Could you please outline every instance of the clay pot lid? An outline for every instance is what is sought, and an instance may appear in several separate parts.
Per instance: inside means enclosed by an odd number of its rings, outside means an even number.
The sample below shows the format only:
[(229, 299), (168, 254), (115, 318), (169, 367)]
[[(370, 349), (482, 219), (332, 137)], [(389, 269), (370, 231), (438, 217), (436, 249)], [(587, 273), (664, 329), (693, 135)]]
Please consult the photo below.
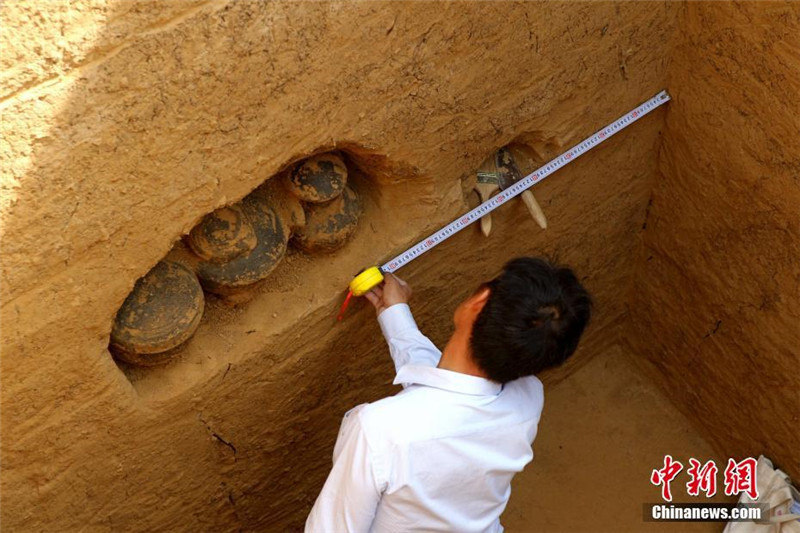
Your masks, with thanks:
[(333, 251), (343, 246), (356, 230), (360, 211), (360, 206), (357, 195), (349, 187), (345, 187), (343, 194), (326, 204), (308, 204), (304, 206), (306, 214), (306, 224), (295, 233), (295, 242), (300, 248), (310, 252), (319, 251)]
[(281, 260), (285, 254), (289, 237), (288, 229), (272, 207), (261, 199), (249, 196), (239, 204), (243, 213), (252, 223), (257, 243), (251, 250), (225, 262), (211, 261), (200, 261), (197, 266), (197, 273), (204, 288), (218, 294), (227, 294), (228, 289), (240, 288), (257, 282), (268, 276)]
[(342, 158), (337, 153), (326, 153), (310, 157), (297, 165), (287, 177), (286, 181), (289, 189), (294, 195), (305, 202), (318, 203), (328, 202), (341, 194), (347, 182), (348, 173), (347, 168)]
[(252, 251), (257, 245), (256, 233), (253, 224), (245, 214), (241, 206), (237, 204), (218, 209), (203, 218), (191, 231), (187, 240), (190, 247), (199, 257), (208, 261), (225, 262)]
[(143, 277), (139, 279), (117, 313), (111, 336), (111, 347), (120, 351), (119, 356), (124, 360), (132, 360), (124, 354), (158, 354), (173, 349), (189, 339), (198, 327), (204, 308), (204, 296), (200, 285), (194, 273), (182, 264), (170, 261), (161, 261)]

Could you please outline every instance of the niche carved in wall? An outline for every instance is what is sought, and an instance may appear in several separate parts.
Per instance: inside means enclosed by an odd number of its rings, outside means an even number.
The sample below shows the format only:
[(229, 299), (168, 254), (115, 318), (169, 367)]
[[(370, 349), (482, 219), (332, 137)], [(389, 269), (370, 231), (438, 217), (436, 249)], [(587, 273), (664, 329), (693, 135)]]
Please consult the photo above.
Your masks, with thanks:
[(308, 157), (267, 181), (239, 202), (221, 208), (205, 216), (173, 249), (167, 256), (137, 282), (117, 313), (110, 337), (110, 350), (116, 359), (130, 365), (148, 367), (166, 364), (176, 356), (198, 328), (205, 308), (206, 293), (211, 293), (231, 305), (246, 304), (260, 284), (267, 280), (292, 246), (310, 254), (327, 253), (341, 248), (355, 232), (361, 212), (359, 197), (348, 184), (349, 169), (344, 157), (335, 151)]

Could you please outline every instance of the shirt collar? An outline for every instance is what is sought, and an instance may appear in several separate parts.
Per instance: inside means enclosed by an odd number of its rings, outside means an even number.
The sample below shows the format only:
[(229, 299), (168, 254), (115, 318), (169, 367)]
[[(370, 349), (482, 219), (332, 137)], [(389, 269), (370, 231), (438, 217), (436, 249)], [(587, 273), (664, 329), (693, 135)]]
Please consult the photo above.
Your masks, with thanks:
[(502, 384), (480, 377), (424, 365), (406, 364), (400, 368), (394, 380), (394, 384), (417, 384), (469, 395), (498, 395), (502, 389)]

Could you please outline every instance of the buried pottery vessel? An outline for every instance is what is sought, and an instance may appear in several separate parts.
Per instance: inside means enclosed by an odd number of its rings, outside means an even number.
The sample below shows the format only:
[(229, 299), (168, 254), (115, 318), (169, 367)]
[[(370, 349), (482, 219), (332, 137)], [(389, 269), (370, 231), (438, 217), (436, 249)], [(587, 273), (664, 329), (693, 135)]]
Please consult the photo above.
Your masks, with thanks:
[(310, 157), (297, 165), (285, 178), (286, 184), (291, 193), (304, 202), (315, 203), (324, 203), (332, 200), (341, 194), (347, 184), (348, 171), (343, 159), (336, 153), (326, 153)]
[(239, 204), (220, 208), (203, 218), (201, 222), (194, 227), (188, 236), (187, 240), (190, 247), (195, 254), (205, 261), (221, 263), (231, 260), (245, 253), (252, 251), (257, 245), (257, 239), (254, 226), (244, 213)]
[(175, 354), (176, 350), (194, 334), (202, 318), (204, 307), (204, 295), (196, 276), (190, 269), (179, 263), (165, 260), (160, 262), (137, 282), (118, 312), (112, 329), (110, 346), (118, 359), (135, 365), (154, 366), (168, 362)]
[(261, 199), (249, 195), (238, 204), (222, 208), (206, 216), (191, 232), (188, 241), (190, 247), (201, 259), (196, 266), (196, 272), (204, 289), (219, 295), (231, 295), (246, 287), (264, 279), (273, 271), (285, 254), (289, 237), (289, 230), (274, 209)]
[(295, 233), (294, 241), (298, 247), (309, 252), (323, 251), (333, 251), (341, 247), (353, 234), (357, 228), (360, 211), (360, 204), (356, 193), (348, 187), (345, 187), (343, 193), (333, 200), (324, 204), (305, 204), (306, 224)]

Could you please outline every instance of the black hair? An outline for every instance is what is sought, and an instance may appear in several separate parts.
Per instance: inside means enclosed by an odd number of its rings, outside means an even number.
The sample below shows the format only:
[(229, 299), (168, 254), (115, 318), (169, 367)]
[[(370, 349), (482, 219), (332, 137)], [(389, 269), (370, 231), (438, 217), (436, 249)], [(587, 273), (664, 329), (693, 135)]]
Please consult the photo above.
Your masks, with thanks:
[(575, 351), (581, 336), (590, 319), (592, 300), (571, 269), (554, 265), (543, 258), (521, 257), (508, 262), (498, 277), (482, 286), (490, 290), (487, 301), (477, 317), (471, 333), (470, 344), (473, 359), (491, 380), (504, 383), (560, 365)]

